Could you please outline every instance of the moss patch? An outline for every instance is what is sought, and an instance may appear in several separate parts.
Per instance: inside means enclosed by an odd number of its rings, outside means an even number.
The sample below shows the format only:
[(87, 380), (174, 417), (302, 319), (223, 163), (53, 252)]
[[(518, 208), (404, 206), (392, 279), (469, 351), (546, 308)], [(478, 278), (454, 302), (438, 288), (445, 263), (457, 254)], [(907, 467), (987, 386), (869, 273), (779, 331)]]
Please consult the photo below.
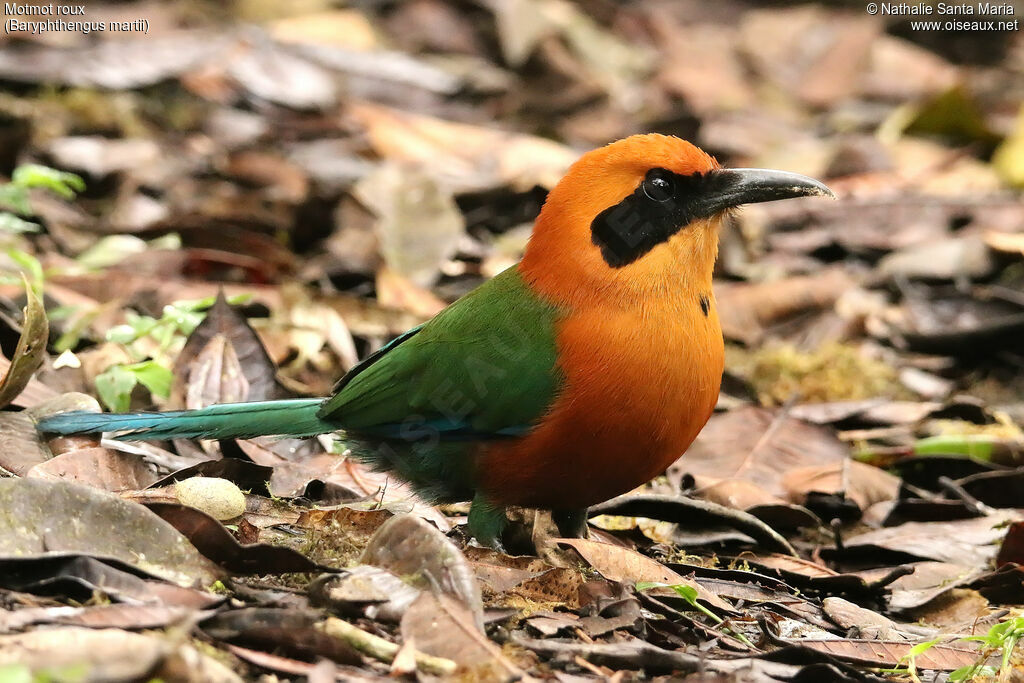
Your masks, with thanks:
[(790, 345), (774, 345), (750, 351), (734, 345), (727, 348), (727, 366), (747, 379), (754, 388), (761, 402), (766, 405), (780, 405), (794, 396), (807, 403), (843, 400), (857, 400), (883, 396), (891, 398), (911, 398), (910, 393), (899, 383), (896, 370), (883, 362), (868, 357), (851, 344), (830, 343), (812, 352), (801, 351)]

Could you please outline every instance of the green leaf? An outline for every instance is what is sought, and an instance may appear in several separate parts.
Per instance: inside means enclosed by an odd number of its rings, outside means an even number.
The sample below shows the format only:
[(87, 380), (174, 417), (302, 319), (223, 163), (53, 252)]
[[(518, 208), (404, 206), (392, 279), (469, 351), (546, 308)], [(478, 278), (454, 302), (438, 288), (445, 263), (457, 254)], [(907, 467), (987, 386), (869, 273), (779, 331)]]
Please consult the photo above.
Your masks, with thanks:
[(124, 367), (134, 374), (139, 383), (143, 384), (151, 393), (162, 398), (168, 398), (173, 380), (172, 371), (153, 360), (148, 360)]
[(128, 324), (124, 324), (114, 326), (108, 330), (105, 336), (107, 341), (123, 344), (127, 344), (138, 338), (138, 334), (134, 328)]
[(38, 289), (44, 278), (44, 273), (41, 263), (33, 256), (21, 250), (12, 248), (7, 250), (6, 255), (26, 272), (29, 280), (32, 284), (34, 289)]
[(34, 683), (33, 675), (30, 669), (24, 665), (20, 664), (9, 664), (0, 666), (0, 683)]
[(16, 233), (37, 232), (40, 230), (40, 226), (36, 223), (22, 219), (10, 212), (0, 212), (0, 232)]
[(914, 658), (922, 654), (939, 643), (939, 639), (934, 639), (932, 640), (923, 642), (915, 645), (901, 658), (900, 663), (906, 660)]
[(126, 412), (130, 405), (131, 392), (139, 381), (137, 375), (122, 365), (114, 365), (96, 377), (95, 381), (97, 392), (100, 398), (111, 412)]
[(997, 671), (995, 667), (975, 664), (959, 668), (951, 672), (948, 677), (949, 683), (959, 683), (965, 681), (971, 681), (981, 677), (991, 677), (996, 675)]
[(28, 192), (25, 188), (12, 184), (2, 184), (0, 187), (0, 206), (23, 216), (33, 214)]
[(25, 188), (44, 188), (66, 199), (73, 199), (77, 193), (85, 190), (85, 182), (81, 177), (75, 174), (36, 164), (25, 164), (16, 168), (12, 175), (12, 181), (15, 185)]

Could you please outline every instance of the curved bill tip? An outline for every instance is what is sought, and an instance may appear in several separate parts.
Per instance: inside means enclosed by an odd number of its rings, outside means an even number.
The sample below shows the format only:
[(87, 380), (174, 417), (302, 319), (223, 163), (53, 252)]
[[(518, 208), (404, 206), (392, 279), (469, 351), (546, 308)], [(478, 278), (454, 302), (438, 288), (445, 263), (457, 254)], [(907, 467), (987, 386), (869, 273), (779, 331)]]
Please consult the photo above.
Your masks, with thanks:
[(709, 214), (747, 204), (810, 196), (836, 198), (834, 192), (823, 183), (807, 176), (785, 171), (750, 168), (717, 169), (710, 174), (713, 179), (712, 189), (702, 198), (703, 209)]
[(748, 198), (742, 203), (752, 203), (805, 196), (821, 196), (835, 199), (836, 195), (830, 188), (820, 181), (804, 175), (786, 171), (750, 168), (723, 169), (723, 171), (732, 176), (735, 182), (734, 189)]

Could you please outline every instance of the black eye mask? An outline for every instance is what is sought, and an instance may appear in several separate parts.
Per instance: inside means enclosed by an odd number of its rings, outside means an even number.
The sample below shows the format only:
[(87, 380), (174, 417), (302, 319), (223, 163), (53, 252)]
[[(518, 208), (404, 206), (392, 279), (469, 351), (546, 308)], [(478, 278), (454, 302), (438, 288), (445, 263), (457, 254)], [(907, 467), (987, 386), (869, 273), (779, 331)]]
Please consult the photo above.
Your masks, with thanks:
[(605, 262), (615, 269), (632, 263), (696, 219), (713, 215), (702, 210), (700, 197), (713, 189), (716, 179), (712, 174), (694, 175), (679, 175), (665, 169), (656, 168), (649, 171), (633, 193), (617, 204), (601, 212), (591, 223), (592, 242), (600, 248)]

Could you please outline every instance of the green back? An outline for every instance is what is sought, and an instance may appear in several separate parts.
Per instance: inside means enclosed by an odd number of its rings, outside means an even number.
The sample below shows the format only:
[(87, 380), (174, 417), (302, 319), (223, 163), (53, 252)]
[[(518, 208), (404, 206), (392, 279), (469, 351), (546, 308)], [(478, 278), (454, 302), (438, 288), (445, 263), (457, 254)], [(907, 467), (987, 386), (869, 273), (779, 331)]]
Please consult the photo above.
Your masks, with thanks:
[(399, 338), (377, 356), (354, 368), (339, 384), (338, 392), (324, 404), (318, 416), (346, 430), (391, 438), (422, 438), (424, 425), (436, 430), (443, 439), (496, 438), (524, 433), (544, 415), (561, 386), (555, 338), (559, 309), (533, 294), (514, 266), (464, 296), (421, 327)]

